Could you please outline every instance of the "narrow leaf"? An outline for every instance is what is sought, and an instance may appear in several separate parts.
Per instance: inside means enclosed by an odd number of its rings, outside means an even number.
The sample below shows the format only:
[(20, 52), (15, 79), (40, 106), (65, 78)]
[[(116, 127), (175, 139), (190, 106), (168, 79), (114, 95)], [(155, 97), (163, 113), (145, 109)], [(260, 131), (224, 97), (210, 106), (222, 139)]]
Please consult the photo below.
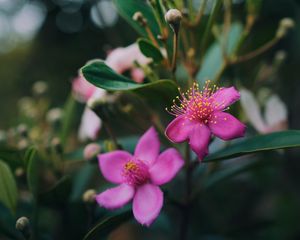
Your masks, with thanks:
[(234, 144), (219, 151), (210, 155), (204, 159), (204, 163), (205, 162), (220, 160), (227, 159), (248, 154), (279, 149), (291, 148), (296, 147), (300, 147), (300, 131), (294, 130), (288, 130), (290, 131), (285, 131), (272, 133), (264, 135), (261, 135), (246, 139), (238, 143)]
[(18, 196), (16, 183), (13, 175), (9, 167), (4, 161), (0, 160), (0, 202), (10, 210), (12, 214), (15, 214), (17, 203)]
[(31, 192), (34, 196), (37, 196), (38, 190), (38, 183), (39, 185), (38, 178), (38, 174), (39, 172), (38, 165), (37, 150), (33, 147), (31, 148), (29, 148), (25, 154), (25, 161), (27, 168), (27, 177), (28, 187)]
[(133, 217), (131, 210), (130, 210), (115, 216), (109, 217), (95, 225), (86, 235), (84, 238), (84, 240), (88, 240), (101, 239), (105, 237), (111, 232), (121, 225), (129, 220)]

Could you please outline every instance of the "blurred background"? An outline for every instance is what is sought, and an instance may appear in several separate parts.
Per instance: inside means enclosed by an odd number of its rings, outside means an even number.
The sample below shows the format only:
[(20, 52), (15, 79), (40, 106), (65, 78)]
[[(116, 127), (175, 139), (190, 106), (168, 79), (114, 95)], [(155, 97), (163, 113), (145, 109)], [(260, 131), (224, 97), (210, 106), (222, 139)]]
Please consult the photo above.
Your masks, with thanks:
[[(118, 15), (111, 0), (0, 0), (0, 79), (1, 83), (0, 94), (1, 98), (0, 105), (1, 112), (0, 129), (9, 127), (9, 123), (13, 124), (16, 117), (16, 105), (19, 98), (29, 94), (33, 83), (37, 81), (46, 81), (49, 85), (49, 91), (55, 106), (63, 103), (69, 93), (71, 79), (77, 75), (77, 70), (89, 60), (95, 58), (104, 58), (109, 50), (117, 46), (125, 46), (135, 41), (137, 35)], [(297, 23), (295, 29), (290, 35), (261, 57), (265, 58), (272, 56), (279, 49), (285, 50), (287, 54), (286, 64), (280, 73), (282, 86), (278, 90), (281, 95), (290, 108), (290, 126), (295, 128), (300, 125), (300, 115), (298, 111), (300, 103), (298, 93), (300, 86), (298, 85), (300, 50), (300, 1), (294, 0), (264, 0), (259, 20), (256, 24), (254, 30), (260, 39), (250, 39), (261, 42), (269, 38), (276, 28), (280, 19), (284, 17), (292, 17)], [(234, 0), (236, 11), (240, 8), (240, 14), (244, 15), (243, 0)], [(257, 59), (251, 62), (256, 63)]]
[[(52, 107), (62, 106), (70, 93), (72, 79), (77, 76), (78, 69), (91, 59), (96, 58), (105, 58), (108, 52), (115, 47), (128, 45), (136, 40), (137, 34), (117, 13), (111, 0), (0, 0), (0, 107), (1, 111), (0, 124), (0, 129), (6, 129), (16, 124), (18, 120), (17, 106), (19, 101), (22, 97), (31, 95), (33, 84), (38, 81), (45, 81), (48, 85), (48, 93)], [(299, 188), (300, 180), (300, 168), (298, 151), (294, 150), (288, 152), (285, 156), (288, 161), (281, 161), (276, 154), (260, 157), (268, 159), (263, 163), (268, 167), (254, 171), (254, 177), (247, 181), (247, 174), (240, 177), (239, 181), (229, 180), (212, 190), (212, 194), (203, 196), (202, 201), (206, 208), (195, 212), (195, 217), (202, 217), (202, 221), (193, 221), (208, 231), (229, 232), (234, 239), (248, 239), (241, 231), (245, 231), (249, 234), (249, 239), (253, 239), (252, 230), (258, 228), (268, 229), (265, 239), (300, 239), (298, 223), (300, 215), (300, 192)], [(283, 50), (286, 57), (283, 65), (276, 76), (276, 84), (272, 86), (274, 91), (278, 94), (288, 107), (288, 115), (289, 129), (300, 129), (300, 86), (299, 82), (300, 70), (300, 0), (264, 0), (258, 20), (253, 29), (253, 33), (247, 42), (249, 46), (263, 43), (272, 37), (278, 26), (278, 22), (285, 17), (290, 17), (295, 21), (296, 27), (272, 49), (242, 66), (243, 74), (248, 72), (244, 69), (254, 69), (262, 61), (272, 63), (277, 50)], [(236, 17), (245, 15), (244, 0), (234, 0), (234, 9)], [(211, 216), (212, 226), (206, 226), (206, 220), (205, 216)], [(259, 221), (255, 218), (259, 215), (263, 219), (271, 219), (276, 222)], [(240, 76), (246, 87), (248, 76)], [(236, 223), (240, 228), (234, 229)], [(236, 207), (236, 201), (241, 204)], [(247, 191), (245, 195), (241, 190)], [(231, 229), (225, 229), (230, 225)], [(267, 227), (272, 224), (271, 228)]]

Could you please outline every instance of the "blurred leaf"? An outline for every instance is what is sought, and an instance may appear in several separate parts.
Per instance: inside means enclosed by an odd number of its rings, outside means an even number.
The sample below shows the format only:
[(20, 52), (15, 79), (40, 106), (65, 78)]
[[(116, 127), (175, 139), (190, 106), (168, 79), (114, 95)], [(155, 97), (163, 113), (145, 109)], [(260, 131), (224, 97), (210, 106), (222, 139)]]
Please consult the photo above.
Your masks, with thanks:
[(66, 142), (67, 138), (69, 134), (72, 129), (72, 124), (75, 118), (76, 108), (76, 102), (72, 95), (70, 95), (65, 105), (63, 115), (62, 121), (62, 125), (61, 136), (60, 136), (62, 144), (64, 145)]
[(81, 168), (73, 177), (72, 179), (73, 181), (73, 186), (72, 190), (71, 197), (70, 197), (72, 201), (81, 200), (82, 196), (84, 192), (88, 187), (91, 180), (94, 176), (95, 174), (93, 173), (97, 172), (98, 174), (98, 169), (96, 166), (87, 163), (87, 164), (82, 167)]
[(102, 61), (100, 60), (95, 60), (84, 66), (81, 70), (86, 80), (87, 80), (91, 83), (97, 87), (112, 91), (121, 90), (131, 90), (146, 99), (153, 103), (160, 102), (158, 103), (164, 103), (163, 109), (172, 99), (174, 99), (179, 91), (173, 81), (169, 80), (161, 80), (154, 82), (150, 83), (140, 84), (134, 82), (128, 78), (115, 72)]
[(17, 149), (13, 149), (15, 148), (1, 146), (0, 149), (0, 159), (1, 159), (6, 162), (9, 166), (15, 168), (19, 166), (21, 162), (22, 157), (21, 152)]
[(240, 142), (227, 147), (217, 152), (210, 155), (203, 160), (206, 162), (226, 159), (244, 155), (254, 153), (279, 149), (298, 147), (300, 147), (300, 131), (291, 130), (289, 131), (285, 131), (272, 133), (264, 135), (261, 135), (246, 139)]
[(227, 179), (237, 175), (241, 173), (246, 172), (250, 170), (258, 165), (256, 160), (254, 161), (248, 162), (244, 164), (240, 164), (238, 165), (234, 164), (234, 166), (226, 167), (215, 172), (211, 174), (204, 180), (203, 184), (205, 188), (207, 188), (211, 187), (220, 182), (222, 182)]
[(133, 20), (133, 15), (137, 12), (141, 12), (147, 21), (147, 23), (150, 28), (154, 34), (155, 35), (159, 34), (158, 33), (158, 26), (156, 22), (155, 18), (151, 9), (144, 1), (138, 0), (114, 0), (115, 6), (116, 6), (119, 13), (135, 30), (145, 37), (148, 36), (146, 30), (145, 32), (145, 28), (141, 26), (138, 22)]
[[(225, 39), (220, 39), (219, 41), (215, 41), (209, 48), (206, 53), (201, 68), (196, 77), (197, 80), (199, 84), (203, 85), (203, 84), (207, 79), (214, 80), (215, 80), (219, 73), (222, 69), (223, 68), (224, 60), (222, 50), (222, 43)], [(228, 56), (232, 55), (239, 41), (243, 28), (241, 24), (239, 23), (233, 23), (231, 26), (230, 31), (228, 35), (227, 47), (226, 51)]]
[(0, 201), (14, 214), (15, 214), (17, 203), (18, 196), (16, 183), (13, 175), (9, 167), (6, 163), (1, 160), (0, 161)]
[(163, 56), (160, 50), (155, 46), (150, 41), (146, 39), (141, 38), (137, 40), (139, 47), (142, 53), (147, 57), (152, 58), (154, 62), (161, 62), (163, 60)]
[(25, 154), (25, 161), (27, 168), (27, 181), (29, 189), (34, 196), (36, 197), (38, 192), (38, 177), (39, 173), (38, 164), (37, 151), (35, 147), (32, 147), (28, 149)]
[(125, 212), (115, 216), (109, 217), (95, 225), (86, 235), (84, 238), (84, 240), (90, 240), (101, 239), (105, 237), (111, 232), (121, 225), (129, 220), (133, 217), (132, 212), (131, 210)]
[(69, 176), (65, 176), (58, 180), (53, 187), (46, 192), (39, 195), (39, 200), (44, 203), (46, 203), (50, 205), (61, 204), (66, 202), (68, 198), (72, 188), (72, 184), (71, 180)]

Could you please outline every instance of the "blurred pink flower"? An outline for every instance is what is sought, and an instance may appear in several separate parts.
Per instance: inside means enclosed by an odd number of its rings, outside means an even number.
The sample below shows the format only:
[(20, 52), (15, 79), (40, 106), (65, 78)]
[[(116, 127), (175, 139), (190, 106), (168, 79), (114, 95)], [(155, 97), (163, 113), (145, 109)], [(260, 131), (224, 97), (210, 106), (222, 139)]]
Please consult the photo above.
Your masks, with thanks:
[[(123, 48), (117, 48), (111, 51), (108, 56), (105, 62), (110, 67), (116, 72), (121, 74), (130, 69), (132, 78), (135, 82), (139, 83), (143, 82), (144, 78), (144, 72), (140, 69), (135, 67), (134, 63), (135, 61), (142, 65), (148, 64), (152, 59), (147, 58), (141, 53), (137, 44), (132, 44), (127, 47)], [(107, 94), (105, 90), (97, 88), (93, 85), (88, 82), (80, 73), (72, 82), (72, 87), (73, 93), (76, 99), (81, 102), (86, 102), (92, 98), (96, 98), (101, 99), (105, 98)], [(78, 135), (79, 139), (83, 141), (90, 139), (95, 140), (97, 137), (97, 135), (101, 128), (102, 122), (101, 120), (93, 111), (86, 107), (82, 116), (81, 122)]]
[(287, 125), (287, 109), (284, 103), (280, 99), (277, 95), (270, 96), (266, 102), (264, 116), (261, 113), (259, 104), (250, 90), (242, 89), (241, 92), (241, 104), (246, 115), (249, 121), (258, 132), (264, 134), (272, 132), (286, 130), (288, 126)]
[(72, 89), (75, 99), (81, 102), (87, 102), (90, 97), (92, 96), (96, 89), (96, 87), (87, 81), (85, 79), (80, 73), (72, 82)]
[(121, 74), (128, 70), (131, 70), (131, 76), (133, 80), (139, 83), (143, 81), (144, 79), (144, 72), (140, 69), (136, 68), (134, 63), (135, 61), (139, 63), (141, 65), (145, 65), (151, 62), (151, 58), (146, 58), (141, 52), (137, 44), (135, 43), (133, 44), (128, 46), (124, 48), (125, 47), (120, 47), (113, 50), (109, 53), (105, 61), (107, 65), (117, 72)]
[(135, 149), (134, 155), (122, 150), (118, 150), (98, 155), (100, 169), (105, 179), (119, 186), (111, 188), (97, 195), (96, 200), (100, 206), (109, 209), (116, 209), (122, 207), (133, 199), (133, 212), (134, 216), (139, 223), (144, 224), (148, 226), (156, 219), (159, 214), (163, 204), (163, 193), (159, 186), (168, 182), (173, 179), (178, 172), (183, 167), (184, 162), (179, 152), (175, 148), (170, 148), (159, 154), (160, 144), (157, 133), (152, 126), (139, 140)]
[(212, 134), (224, 140), (229, 140), (244, 136), (245, 130), (245, 125), (231, 115), (224, 112), (232, 104), (240, 98), (240, 94), (234, 87), (217, 89), (216, 86), (210, 88), (208, 80), (202, 92), (200, 91), (198, 85), (196, 84), (189, 90), (179, 98), (179, 105), (175, 104), (171, 107), (170, 114), (177, 116), (168, 126), (165, 133), (168, 138), (175, 143), (179, 143), (188, 140), (191, 148), (197, 155), (201, 161), (208, 153), (208, 147)]

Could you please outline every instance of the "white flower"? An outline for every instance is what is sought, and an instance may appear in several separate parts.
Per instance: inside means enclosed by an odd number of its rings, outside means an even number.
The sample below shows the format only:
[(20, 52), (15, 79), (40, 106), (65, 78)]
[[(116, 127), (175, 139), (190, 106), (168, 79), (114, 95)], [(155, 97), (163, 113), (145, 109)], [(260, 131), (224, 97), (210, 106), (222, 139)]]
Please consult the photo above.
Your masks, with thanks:
[(286, 106), (277, 95), (274, 94), (269, 97), (265, 104), (265, 111), (263, 116), (261, 112), (260, 107), (252, 92), (243, 88), (240, 92), (241, 94), (241, 104), (246, 115), (249, 121), (258, 132), (263, 133), (268, 133), (287, 129), (287, 110)]

